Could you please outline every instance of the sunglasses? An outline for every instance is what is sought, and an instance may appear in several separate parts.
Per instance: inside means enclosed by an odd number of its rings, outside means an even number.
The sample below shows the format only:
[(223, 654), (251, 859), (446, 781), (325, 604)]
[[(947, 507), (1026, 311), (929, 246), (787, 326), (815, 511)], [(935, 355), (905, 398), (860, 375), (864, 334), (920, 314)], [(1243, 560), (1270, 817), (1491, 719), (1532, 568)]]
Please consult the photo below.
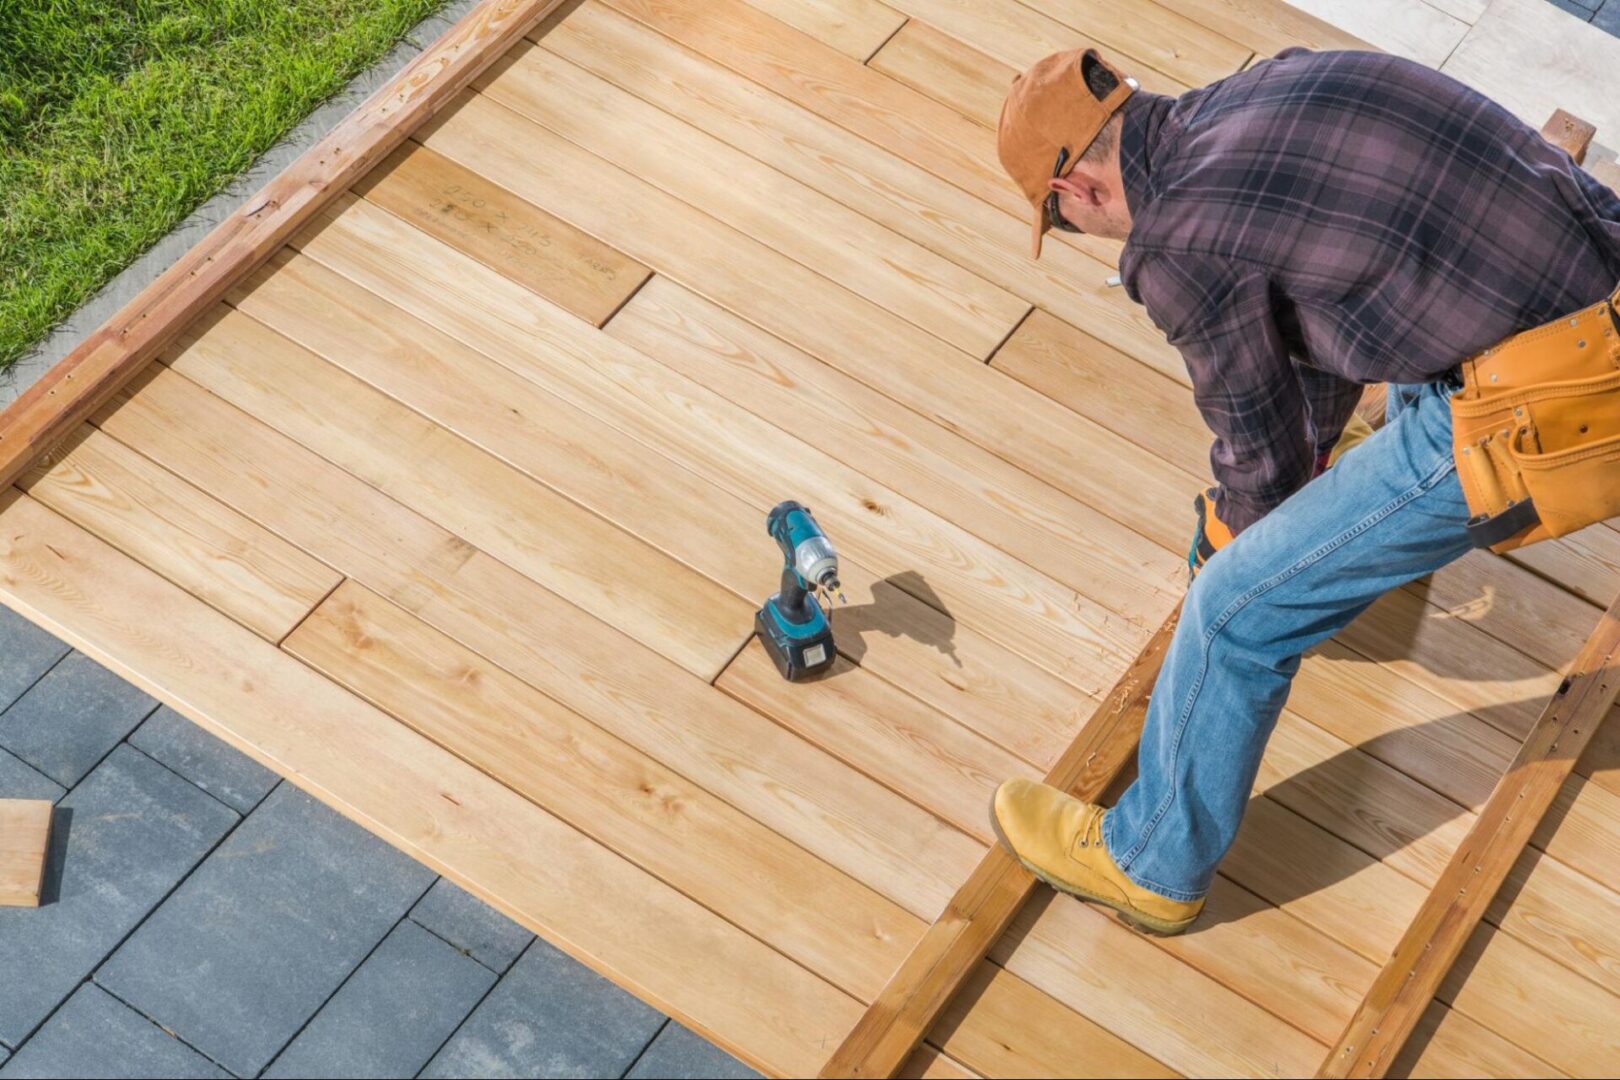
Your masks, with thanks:
[[(1049, 227), (1070, 233), (1081, 233), (1081, 229), (1070, 222), (1062, 215), (1059, 205), (1059, 194), (1055, 191), (1049, 191), (1044, 202), (1044, 209)], [(1069, 157), (1068, 147), (1062, 147), (1058, 154), (1052, 176), (1053, 180), (1059, 178), (1062, 174)]]

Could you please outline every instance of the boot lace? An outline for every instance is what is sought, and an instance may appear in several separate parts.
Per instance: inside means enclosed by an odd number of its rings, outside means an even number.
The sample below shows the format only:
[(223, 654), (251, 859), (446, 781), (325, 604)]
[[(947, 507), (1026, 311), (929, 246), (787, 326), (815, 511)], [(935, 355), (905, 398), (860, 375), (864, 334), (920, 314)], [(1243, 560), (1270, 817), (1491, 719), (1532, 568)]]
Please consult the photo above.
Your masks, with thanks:
[(1102, 827), (1104, 812), (1100, 807), (1093, 810), (1080, 831), (1077, 844), (1082, 848), (1103, 846)]

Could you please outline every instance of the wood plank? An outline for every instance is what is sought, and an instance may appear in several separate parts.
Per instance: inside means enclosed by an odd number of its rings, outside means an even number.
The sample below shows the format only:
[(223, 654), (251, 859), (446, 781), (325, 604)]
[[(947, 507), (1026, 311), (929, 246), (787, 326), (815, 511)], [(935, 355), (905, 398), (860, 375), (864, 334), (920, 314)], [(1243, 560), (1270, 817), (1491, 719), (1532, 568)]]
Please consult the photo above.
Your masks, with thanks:
[(415, 143), (406, 143), (353, 189), (435, 236), (458, 247), (594, 325), (600, 326), (650, 277), (650, 269), (539, 208), (502, 197), (504, 192), (477, 175)]
[(1520, 549), (1511, 554), (1511, 559), (1595, 605), (1620, 591), (1620, 531), (1606, 523), (1594, 525), (1554, 542), (1543, 542)]
[(924, 923), (649, 757), (624, 743), (363, 587), (347, 581), (283, 645), (323, 674), (681, 892), (863, 1001), (871, 999), (925, 928)]
[(1173, 1078), (1175, 1073), (1113, 1033), (989, 961), (982, 961), (944, 1011), (929, 1036), (955, 1057), (986, 1075), (1003, 1077), (1080, 1076), (1103, 1078)]
[(1221, 866), (1222, 872), (1246, 888), (1375, 963), (1382, 963), (1424, 898), (1424, 887), (1269, 797), (1252, 797), (1235, 841)]
[(1620, 691), (1613, 655), (1620, 646), (1620, 600), (1616, 600), (1572, 665), (1571, 673), (1551, 702), (1421, 909), (1322, 1068), (1333, 1075), (1383, 1074), (1427, 1005), (1574, 764), (1595, 725), (1605, 717)]
[[(1004, 846), (995, 843), (905, 960), (825, 1065), (822, 1076), (892, 1076), (1015, 917), (1034, 888), (1035, 879)], [(1046, 782), (1083, 799), (1097, 799), (1134, 754), (1150, 693), (1177, 623), (1179, 608), (1163, 624), (1044, 778)]]
[[(1183, 501), (1186, 486), (1178, 469), (1148, 460), (1122, 459), (1104, 474), (1093, 463), (1116, 456), (1117, 440), (1061, 406), (934, 339), (682, 203), (658, 198), (658, 193), (501, 106), (481, 97), (469, 100), (427, 137), (427, 144), (589, 230), (893, 398), (942, 423), (1144, 533), (1175, 537), (1170, 544), (1184, 544), (1183, 527), (1141, 507)], [(873, 354), (886, 357), (883, 365), (869, 362)]]
[(992, 130), (996, 127), (1005, 95), (1020, 69), (998, 60), (915, 18), (900, 28), (868, 61), (869, 66), (954, 109), (957, 112)]
[(1556, 690), (1561, 676), (1473, 627), (1467, 620), (1426, 604), (1418, 591), (1402, 589), (1385, 594), (1336, 637), (1361, 656), (1390, 668), (1407, 680), (1522, 741), (1542, 703)]
[(917, 1049), (901, 1069), (899, 1076), (923, 1080), (971, 1080), (978, 1075), (931, 1046), (925, 1044)]
[(54, 806), (50, 800), (38, 800), (8, 798), (0, 800), (0, 907), (36, 907), (39, 903), (49, 849)]
[(1322, 1045), (1159, 947), (1156, 942), (1083, 903), (1047, 893), (1024, 909), (1014, 927), (992, 950), (992, 959), (1179, 1073), (1190, 1076), (1297, 1076), (1312, 1068), (1321, 1055)]
[(179, 349), (165, 357), (169, 366), (432, 520), (443, 522), (465, 541), (493, 555), (708, 681), (722, 669), (752, 626), (752, 606), (712, 581), (374, 389), (246, 315), (226, 309), (208, 326), (188, 329)]
[[(6, 603), (383, 838), (706, 1037), (766, 1071), (802, 1075), (818, 1069), (832, 1041), (853, 1022), (860, 1006), (848, 996), (303, 665), (26, 496), (11, 492), (0, 507), (0, 591)], [(602, 904), (603, 896), (633, 898), (633, 902)]]
[(1478, 1077), (1563, 1077), (1562, 1073), (1473, 1020), (1436, 1000), (1427, 1009), (1391, 1068), (1389, 1075), (1396, 1077), (1446, 1078), (1450, 1080), (1473, 1080)]
[(0, 413), (0, 490), (10, 486), (45, 452), (72, 432), (159, 353), (189, 321), (212, 306), (232, 284), (261, 263), (328, 202), (384, 157), (555, 7), (560, 0), (484, 0), (383, 85), (330, 132), (261, 189)]
[(1271, 56), (1291, 46), (1302, 46), (1315, 50), (1372, 48), (1367, 42), (1335, 24), (1284, 0), (1176, 0), (1176, 10), (1220, 34), (1253, 50), (1261, 56)]
[(931, 919), (981, 855), (982, 846), (586, 613), (170, 370), (159, 368), (140, 390), (97, 419), (102, 429), (466, 645), (548, 695), (921, 916)]
[(1577, 117), (1561, 108), (1557, 108), (1539, 131), (1543, 138), (1567, 152), (1578, 165), (1583, 163), (1596, 131), (1595, 125)]
[(906, 22), (906, 16), (879, 0), (747, 0), (750, 5), (786, 23), (847, 55), (864, 62), (898, 29)]
[[(1022, 561), (1081, 590), (1115, 612), (1142, 612), (1144, 618), (1163, 617), (1184, 585), (1185, 561), (966, 439), (895, 404), (886, 397), (668, 279), (660, 276), (643, 289), (606, 327), (608, 333), (785, 429), (808, 427), (823, 450), (990, 541)], [(1049, 752), (1030, 760), (1048, 761), (1070, 740), (1077, 721), (1068, 713), (1050, 732), (1059, 742), (1042, 742)]]
[(1620, 897), (1615, 890), (1532, 848), (1515, 863), (1486, 913), (1486, 921), (1541, 951), (1574, 972), (1615, 993), (1620, 993), (1620, 926), (1616, 925), (1615, 913), (1620, 910)]
[(527, 46), (516, 49), (475, 84), (483, 94), (636, 176), (642, 184), (655, 186), (976, 357), (986, 359), (1029, 310), (1027, 302), (834, 201), (790, 175), (774, 169), (543, 48)]
[(1051, 314), (1037, 310), (1024, 320), (993, 357), (991, 365), (1104, 426), (1116, 427), (1135, 444), (1197, 477), (1208, 476), (1211, 435), (1187, 392), (1185, 372), (1181, 380), (1170, 379)]
[[(1039, 262), (1028, 258), (1028, 207), (1011, 210), (987, 203), (907, 159), (907, 141), (861, 125), (843, 109), (825, 108), (795, 81), (764, 87), (593, 0), (577, 10), (540, 44), (755, 157), (766, 162), (1021, 297), (1082, 325), (1161, 369), (1184, 372), (1184, 363), (1140, 307), (1103, 283), (1113, 267), (1062, 243), (1049, 246)], [(856, 65), (837, 63), (812, 67), (803, 78), (817, 82), (848, 77), (851, 92), (893, 96), (894, 83)], [(917, 122), (936, 128), (955, 113), (910, 94), (888, 103), (902, 119), (918, 111)], [(992, 133), (970, 126), (961, 136), (985, 142), (984, 151), (993, 156)], [(1117, 257), (1117, 242), (1095, 241), (1106, 261)]]
[[(611, 7), (716, 62), (926, 169), (941, 179), (1001, 209), (1026, 226), (1019, 240), (1027, 257), (1028, 203), (1008, 181), (996, 156), (992, 134), (948, 108), (800, 34), (736, 0), (604, 0)], [(1059, 236), (1059, 246), (1073, 246), (1106, 260), (1117, 257), (1117, 243)]]
[(839, 657), (824, 679), (792, 684), (783, 679), (757, 639), (747, 644), (714, 684), (813, 743), (985, 843), (995, 843), (985, 812), (995, 788), (1004, 780), (1018, 775), (1038, 780), (1043, 772), (946, 716)]
[[(545, 377), (547, 388), (633, 439), (747, 494), (761, 515), (788, 490), (810, 499), (848, 556), (859, 555), (865, 537), (878, 558), (892, 561), (896, 543), (912, 545), (901, 561), (868, 573), (853, 559), (845, 565), (844, 583), (853, 603), (841, 614), (858, 637), (845, 639), (852, 659), (999, 741), (1027, 713), (1051, 713), (1064, 728), (1077, 722), (1074, 688), (1082, 678), (1111, 679), (1102, 650), (1082, 650), (1061, 679), (994, 642), (945, 611), (959, 603), (948, 585), (943, 600), (921, 574), (947, 547), (965, 551), (964, 541), (915, 540), (945, 527), (936, 517), (902, 528), (913, 517), (909, 504), (823, 460), (820, 452), (769, 426), (751, 422), (730, 451), (716, 439), (748, 420), (644, 357), (556, 312), (548, 304), (381, 212), (356, 203), (305, 244), (305, 251), (529, 378)], [(427, 284), (413, 271), (414, 264), (449, 260), (450, 270)], [(757, 463), (762, 457), (777, 467), (795, 469), (792, 479), (767, 483)], [(767, 543), (757, 555), (766, 590), (775, 576)], [(946, 580), (963, 585), (960, 562), (952, 564)], [(1028, 570), (1016, 570), (1008, 581), (1025, 578)], [(1077, 639), (1053, 642), (1074, 649)]]
[(340, 574), (134, 452), (86, 425), (40, 462), (19, 483), (32, 496), (271, 642), (278, 642), (342, 580)]
[(1093, 36), (1099, 48), (1130, 75), (1145, 66), (1187, 86), (1198, 86), (1228, 75), (1242, 64), (1249, 50), (1169, 7), (1146, 0), (1124, 5), (1098, 0), (989, 0), (889, 0), (907, 14), (970, 43), (1020, 71), (1047, 54), (1077, 47)]
[(1480, 926), (1468, 941), (1438, 994), (1439, 999), (1558, 1069), (1573, 1076), (1608, 1077), (1620, 1062), (1620, 1029), (1613, 1021), (1620, 1012), (1620, 998), (1570, 973), (1568, 969), (1507, 934), (1488, 926)]

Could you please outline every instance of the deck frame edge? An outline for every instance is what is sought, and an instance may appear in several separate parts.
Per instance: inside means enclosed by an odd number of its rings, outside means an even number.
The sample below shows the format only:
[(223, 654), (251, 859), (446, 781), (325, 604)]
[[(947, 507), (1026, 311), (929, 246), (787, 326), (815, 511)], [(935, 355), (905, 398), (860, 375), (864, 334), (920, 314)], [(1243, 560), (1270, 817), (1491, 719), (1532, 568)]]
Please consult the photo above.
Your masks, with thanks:
[[(1033, 875), (1001, 844), (992, 847), (870, 1005), (823, 1068), (820, 1077), (894, 1077), (971, 974), (1014, 920), (1036, 883)], [(1179, 602), (1048, 772), (1045, 782), (1086, 800), (1096, 800), (1134, 758), (1151, 693), (1180, 616)]]
[(377, 164), (559, 6), (564, 0), (483, 0), (415, 58), (112, 316), (0, 413), (0, 490), (7, 488), (129, 382), (188, 324), (284, 245), (305, 223)]

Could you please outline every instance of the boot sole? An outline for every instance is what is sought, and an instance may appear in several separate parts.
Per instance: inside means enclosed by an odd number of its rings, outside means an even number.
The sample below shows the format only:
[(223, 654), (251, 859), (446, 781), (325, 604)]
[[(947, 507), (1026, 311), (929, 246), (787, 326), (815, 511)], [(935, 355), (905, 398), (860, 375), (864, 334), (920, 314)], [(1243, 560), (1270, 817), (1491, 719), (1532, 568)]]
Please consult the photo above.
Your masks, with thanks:
[(1019, 854), (1001, 829), (992, 798), (990, 818), (992, 829), (999, 843), (1027, 872), (1056, 891), (1109, 910), (1130, 927), (1160, 936), (1175, 936), (1181, 934), (1197, 919), (1197, 915), (1181, 920), (1166, 920), (1147, 915), (1114, 900), (1054, 878), (1026, 860)]

